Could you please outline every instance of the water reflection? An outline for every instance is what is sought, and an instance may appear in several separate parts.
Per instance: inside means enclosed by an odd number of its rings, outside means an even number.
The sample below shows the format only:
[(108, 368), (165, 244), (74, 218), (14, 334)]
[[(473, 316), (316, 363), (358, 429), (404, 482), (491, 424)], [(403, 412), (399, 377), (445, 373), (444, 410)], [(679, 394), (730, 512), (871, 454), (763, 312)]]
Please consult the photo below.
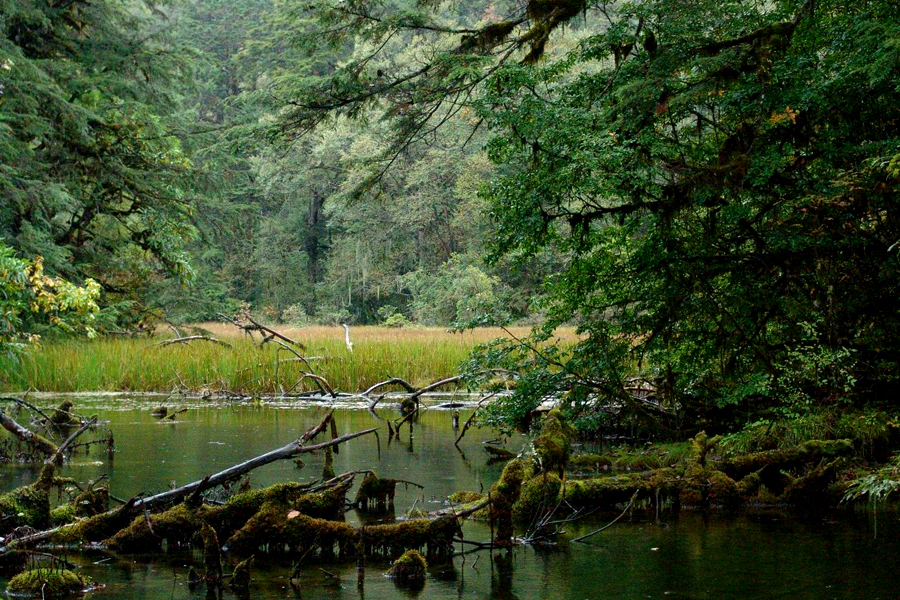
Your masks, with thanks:
[[(518, 547), (509, 552), (479, 552), (457, 557), (450, 565), (431, 565), (422, 589), (400, 588), (384, 575), (390, 565), (372, 560), (360, 572), (355, 564), (301, 564), (294, 589), (288, 581), (296, 559), (274, 556), (257, 556), (249, 598), (258, 599), (420, 599), (581, 600), (587, 598), (635, 599), (818, 599), (896, 598), (900, 583), (896, 562), (900, 555), (900, 525), (896, 514), (880, 514), (877, 540), (869, 516), (848, 513), (799, 517), (782, 513), (756, 512), (739, 515), (685, 513), (675, 520), (669, 512), (635, 511), (632, 522), (623, 522), (582, 544), (562, 543), (556, 548)], [(179, 416), (175, 423), (161, 423), (148, 414), (153, 403), (105, 398), (94, 400), (79, 398), (78, 409), (110, 421), (118, 450), (111, 464), (100, 450), (78, 456), (65, 474), (84, 482), (108, 473), (113, 493), (121, 497), (164, 490), (174, 481), (180, 485), (290, 441), (321, 420), (327, 407), (200, 405)], [(454, 448), (453, 413), (448, 410), (422, 411), (413, 427), (388, 443), (385, 423), (365, 410), (339, 410), (335, 413), (341, 433), (382, 425), (381, 439), (370, 436), (351, 441), (333, 456), (336, 472), (372, 468), (383, 476), (421, 483), (426, 489), (398, 486), (394, 513), (363, 517), (352, 510), (346, 517), (353, 524), (365, 519), (390, 520), (415, 506), (428, 510), (440, 507), (444, 497), (459, 489), (484, 490), (497, 478), (503, 464), (489, 464), (480, 444), (495, 436), (490, 432), (470, 428), (458, 451)], [(175, 549), (163, 553), (124, 556), (95, 552), (71, 554), (65, 557), (107, 587), (90, 595), (90, 599), (197, 600), (207, 597), (206, 589), (188, 590), (187, 569), (203, 565), (200, 553)], [(301, 470), (291, 461), (266, 466), (251, 475), (255, 487), (287, 480), (308, 480), (320, 477), (323, 456), (308, 456)], [(32, 481), (34, 469), (10, 465), (2, 469), (0, 484), (5, 490)], [(589, 521), (566, 525), (570, 538), (591, 531), (616, 515), (597, 515)], [(483, 524), (468, 523), (464, 527), (465, 539), (486, 540), (491, 534)], [(509, 447), (515, 451), (525, 440), (515, 437)], [(225, 600), (237, 597), (226, 587), (220, 596)], [(396, 413), (381, 409), (380, 416), (394, 418)], [(463, 408), (459, 415), (464, 422), (470, 413)], [(225, 571), (234, 567), (225, 556)]]

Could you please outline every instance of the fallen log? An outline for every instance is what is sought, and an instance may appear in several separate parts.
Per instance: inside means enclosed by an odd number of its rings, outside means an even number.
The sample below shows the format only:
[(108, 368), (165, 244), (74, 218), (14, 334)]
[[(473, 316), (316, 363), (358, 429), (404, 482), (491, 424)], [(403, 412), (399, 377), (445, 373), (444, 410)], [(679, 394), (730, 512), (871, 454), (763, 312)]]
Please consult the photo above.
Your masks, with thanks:
[[(375, 432), (378, 428), (372, 428), (344, 435), (322, 443), (306, 446), (304, 444), (326, 429), (332, 417), (330, 412), (319, 425), (309, 430), (300, 438), (282, 447), (238, 464), (194, 482), (177, 488), (142, 498), (134, 499), (124, 506), (92, 518), (126, 525), (135, 513), (146, 511), (178, 502), (189, 496), (199, 487), (212, 487), (233, 481), (261, 466), (281, 460), (288, 459), (303, 453), (309, 453), (335, 446), (355, 438)], [(64, 529), (80, 525), (85, 528), (85, 521), (81, 521), (21, 537), (0, 550), (0, 556), (12, 550), (56, 537), (65, 537)], [(98, 527), (98, 531), (105, 532), (116, 527), (111, 524)], [(110, 534), (99, 538), (105, 540)]]

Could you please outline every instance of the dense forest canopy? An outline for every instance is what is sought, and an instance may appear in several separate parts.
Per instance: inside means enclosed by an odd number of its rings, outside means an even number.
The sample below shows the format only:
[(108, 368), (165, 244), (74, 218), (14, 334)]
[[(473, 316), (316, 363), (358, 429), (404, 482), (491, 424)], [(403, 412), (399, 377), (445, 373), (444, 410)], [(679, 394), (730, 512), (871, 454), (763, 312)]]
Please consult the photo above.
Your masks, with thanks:
[[(514, 395), (496, 405), (495, 415), (505, 424), (524, 418), (545, 396), (563, 391), (582, 425), (603, 416), (584, 408), (599, 397), (626, 404), (661, 428), (732, 426), (760, 416), (795, 416), (830, 407), (890, 404), (897, 390), (900, 224), (897, 220), (900, 7), (892, 0), (642, 0), (626, 1), (542, 0), (481, 2), (208, 0), (175, 2), (0, 2), (0, 194), (0, 238), (26, 261), (41, 255), (48, 272), (82, 286), (95, 279), (103, 291), (96, 323), (114, 328), (163, 315), (172, 320), (204, 320), (247, 303), (272, 321), (441, 324), (541, 322), (531, 339), (502, 341), (484, 348), (468, 368), (472, 382), (498, 370), (520, 374)], [(627, 391), (636, 376), (652, 380), (683, 422), (662, 422)], [(582, 337), (573, 347), (549, 344), (558, 325), (577, 324)]]

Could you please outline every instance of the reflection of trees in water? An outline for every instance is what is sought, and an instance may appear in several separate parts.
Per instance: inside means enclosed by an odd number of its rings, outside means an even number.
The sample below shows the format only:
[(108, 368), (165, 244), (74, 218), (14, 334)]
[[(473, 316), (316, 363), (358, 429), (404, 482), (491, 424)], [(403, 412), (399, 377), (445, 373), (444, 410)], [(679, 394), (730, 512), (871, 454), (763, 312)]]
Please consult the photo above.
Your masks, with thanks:
[(493, 555), (490, 584), (491, 588), (489, 598), (500, 600), (518, 600), (518, 597), (512, 592), (513, 576), (513, 555), (510, 551), (498, 553)]

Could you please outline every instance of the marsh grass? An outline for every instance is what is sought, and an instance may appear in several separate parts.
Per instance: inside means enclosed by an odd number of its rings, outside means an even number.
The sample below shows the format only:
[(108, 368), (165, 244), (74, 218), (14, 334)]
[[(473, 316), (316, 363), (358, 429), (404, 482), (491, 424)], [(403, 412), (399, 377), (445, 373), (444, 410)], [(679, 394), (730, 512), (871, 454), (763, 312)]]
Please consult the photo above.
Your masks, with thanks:
[[(214, 323), (199, 326), (233, 345), (232, 350), (202, 341), (160, 347), (157, 342), (172, 336), (163, 332), (154, 339), (104, 338), (93, 340), (74, 339), (45, 343), (30, 349), (18, 359), (0, 357), (0, 388), (7, 391), (34, 390), (60, 392), (107, 391), (166, 392), (179, 388), (198, 393), (231, 391), (247, 394), (277, 394), (290, 388), (297, 380), (301, 367), (293, 362), (278, 362), (292, 356), (271, 343), (259, 348), (259, 336), (252, 340), (231, 326)], [(422, 385), (455, 374), (476, 345), (506, 335), (502, 330), (489, 327), (455, 334), (439, 328), (409, 328), (355, 327), (351, 329), (353, 353), (345, 347), (343, 329), (339, 327), (309, 327), (305, 328), (279, 328), (281, 332), (307, 346), (306, 356), (320, 358), (312, 363), (317, 373), (326, 378), (337, 391), (358, 393), (373, 384), (391, 377), (401, 377), (415, 385)], [(316, 389), (308, 379), (295, 389), (294, 393)], [(528, 328), (512, 329), (515, 336), (527, 335)], [(562, 331), (560, 337), (575, 337), (572, 331)]]

